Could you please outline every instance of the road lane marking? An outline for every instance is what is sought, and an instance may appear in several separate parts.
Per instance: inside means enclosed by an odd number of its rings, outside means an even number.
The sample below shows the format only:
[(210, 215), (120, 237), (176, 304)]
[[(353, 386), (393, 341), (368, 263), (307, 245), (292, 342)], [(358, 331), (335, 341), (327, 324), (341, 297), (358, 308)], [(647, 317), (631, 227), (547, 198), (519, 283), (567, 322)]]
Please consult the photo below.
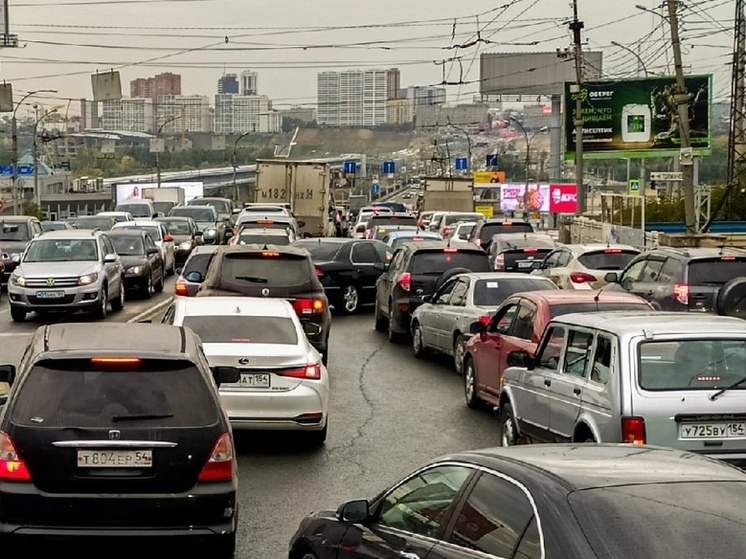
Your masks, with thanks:
[(139, 322), (149, 316), (157, 313), (158, 311), (172, 303), (174, 296), (170, 296), (170, 297), (160, 302), (149, 308), (132, 318), (126, 321), (129, 323), (135, 323)]

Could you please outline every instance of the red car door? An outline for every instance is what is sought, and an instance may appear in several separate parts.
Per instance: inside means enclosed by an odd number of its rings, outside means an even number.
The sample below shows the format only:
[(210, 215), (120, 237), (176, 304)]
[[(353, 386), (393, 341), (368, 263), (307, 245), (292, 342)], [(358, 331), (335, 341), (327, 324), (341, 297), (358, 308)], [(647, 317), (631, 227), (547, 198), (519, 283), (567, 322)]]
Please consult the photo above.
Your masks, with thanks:
[(522, 297), (508, 332), (504, 335), (495, 366), (496, 377), (493, 381), (495, 384), (487, 388), (494, 396), (499, 397), (501, 380), (503, 371), (508, 367), (508, 356), (511, 351), (522, 350), (529, 352), (532, 356), (535, 353), (541, 331), (536, 336), (535, 327), (537, 312), (536, 304)]
[(475, 382), (478, 397), (492, 403), (497, 403), (497, 395), (499, 390), (500, 368), (500, 356), (505, 338), (509, 331), (518, 308), (518, 301), (504, 305), (499, 309), (488, 324), (486, 332), (481, 334), (477, 345), (472, 352), (475, 369)]

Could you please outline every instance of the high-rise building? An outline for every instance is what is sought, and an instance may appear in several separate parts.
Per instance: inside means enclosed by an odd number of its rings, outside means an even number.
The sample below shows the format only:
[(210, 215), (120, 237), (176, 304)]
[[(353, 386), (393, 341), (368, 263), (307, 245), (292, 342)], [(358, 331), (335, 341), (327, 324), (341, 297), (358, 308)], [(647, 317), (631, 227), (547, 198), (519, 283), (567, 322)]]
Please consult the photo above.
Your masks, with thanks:
[(387, 122), (387, 70), (352, 70), (343, 72), (322, 72), (318, 74), (318, 89), (317, 93), (318, 115), (318, 123), (330, 126), (376, 126)]
[(91, 101), (86, 99), (80, 99), (80, 130), (83, 131), (85, 130), (101, 128), (101, 121), (99, 113), (99, 103), (95, 101)]
[(399, 98), (400, 83), (400, 72), (398, 68), (389, 68), (386, 73), (387, 100), (393, 100)]
[(218, 81), (218, 94), (239, 94), (239, 84), (238, 79), (236, 74), (224, 74)]
[(412, 99), (415, 109), (419, 106), (423, 106), (444, 104), (446, 101), (446, 90), (444, 87), (428, 86), (411, 86), (402, 91), (407, 99)]
[(215, 134), (242, 134), (246, 132), (265, 133), (274, 133), (280, 131), (280, 116), (278, 112), (272, 110), (272, 102), (267, 96), (251, 95), (218, 94), (215, 98)]
[(390, 124), (403, 124), (412, 123), (414, 119), (414, 109), (413, 100), (404, 98), (402, 99), (389, 99), (387, 102), (387, 122)]
[(152, 133), (154, 124), (153, 119), (153, 103), (151, 99), (139, 98), (121, 98), (102, 101), (102, 128), (105, 130), (113, 130)]
[(162, 73), (150, 78), (138, 78), (130, 82), (130, 98), (146, 98), (153, 99), (160, 95), (181, 95), (181, 75), (168, 72)]
[(154, 127), (157, 133), (160, 128), (162, 134), (177, 134), (183, 132), (212, 132), (212, 114), (208, 96), (197, 95), (166, 95), (156, 98), (155, 117)]
[(258, 73), (251, 71), (247, 70), (242, 72), (240, 76), (241, 91), (241, 95), (247, 96), (251, 96), (258, 95)]

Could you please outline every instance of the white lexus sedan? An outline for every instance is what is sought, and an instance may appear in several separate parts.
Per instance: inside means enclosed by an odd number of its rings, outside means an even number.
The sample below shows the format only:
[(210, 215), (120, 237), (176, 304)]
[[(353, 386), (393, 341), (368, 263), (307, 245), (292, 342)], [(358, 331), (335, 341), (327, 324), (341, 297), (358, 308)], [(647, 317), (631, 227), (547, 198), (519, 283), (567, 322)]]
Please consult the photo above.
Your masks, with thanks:
[(221, 384), (219, 390), (222, 402), (234, 429), (287, 430), (304, 432), (309, 443), (318, 446), (324, 443), (327, 435), (329, 406), (329, 374), (322, 362), (322, 357), (308, 341), (296, 313), (289, 302), (280, 298), (226, 297), (217, 296), (198, 298), (177, 297), (165, 314), (162, 322), (191, 328), (202, 340), (205, 354), (211, 367), (222, 366), (238, 367), (241, 372), (240, 382), (233, 384)]

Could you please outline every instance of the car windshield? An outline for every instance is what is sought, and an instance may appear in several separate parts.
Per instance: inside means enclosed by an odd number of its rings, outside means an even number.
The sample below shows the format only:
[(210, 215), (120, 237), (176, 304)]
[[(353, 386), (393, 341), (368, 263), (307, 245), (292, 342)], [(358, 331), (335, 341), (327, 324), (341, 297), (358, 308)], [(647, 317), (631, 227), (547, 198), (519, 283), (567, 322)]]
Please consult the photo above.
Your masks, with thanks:
[[(612, 559), (642, 558), (673, 559), (708, 557), (722, 559), (742, 559), (746, 548), (746, 509), (742, 506), (746, 495), (746, 483), (739, 481), (716, 481), (709, 481), (628, 485), (587, 489), (570, 492), (568, 500), (580, 526), (597, 557)], [(674, 532), (676, 537), (660, 537)]]
[(251, 234), (243, 233), (240, 234), (237, 242), (241, 245), (254, 244), (258, 244), (262, 245), (269, 244), (281, 246), (285, 246), (290, 244), (290, 240), (288, 236), (284, 235), (270, 235), (258, 233), (256, 234)]
[(53, 362), (46, 362), (33, 368), (21, 386), (13, 407), (12, 420), (14, 424), (32, 427), (92, 428), (101, 427), (108, 428), (127, 418), (142, 418), (127, 422), (128, 427), (153, 425), (156, 417), (156, 425), (180, 427), (214, 425), (218, 420), (218, 413), (206, 381), (195, 367), (188, 363), (171, 360), (144, 360), (133, 368), (103, 370), (92, 363), (90, 359), (60, 359)]
[(162, 240), (161, 235), (161, 231), (158, 226), (138, 225), (129, 225), (129, 222), (124, 222), (124, 224), (114, 229), (134, 229), (143, 230), (149, 233), (152, 238), (155, 242), (159, 242)]
[(204, 344), (216, 343), (269, 344), (277, 344), (296, 345), (298, 341), (298, 335), (296, 327), (292, 320), (287, 318), (256, 316), (188, 316), (184, 318), (184, 326), (190, 327), (200, 338)]
[[(639, 370), (638, 375), (640, 387), (647, 390), (711, 390), (729, 386), (746, 376), (746, 339), (709, 339), (693, 340), (673, 340), (644, 342), (639, 345)], [(746, 383), (733, 389), (746, 390)]]
[(448, 270), (454, 268), (465, 268), (474, 272), (487, 272), (491, 271), (489, 261), (485, 252), (469, 251), (462, 251), (455, 249), (443, 248), (445, 249), (427, 250), (414, 254), (411, 273), (414, 275), (424, 274), (431, 275), (439, 275)]
[(90, 230), (96, 229), (103, 230), (111, 230), (113, 223), (112, 219), (92, 216), (87, 217), (81, 217), (71, 220), (71, 223), (75, 229)]
[(370, 229), (371, 228), (385, 227), (386, 228), (394, 229), (398, 226), (412, 226), (417, 227), (417, 221), (415, 217), (411, 216), (381, 215), (371, 216), (368, 221), (366, 227)]
[(111, 240), (117, 253), (118, 254), (124, 256), (145, 255), (145, 251), (143, 241), (140, 236), (131, 236), (133, 235), (122, 236), (110, 235)]
[(29, 228), (26, 223), (10, 223), (0, 222), (0, 241), (27, 241), (31, 239)]
[(717, 259), (697, 260), (691, 261), (688, 266), (688, 284), (692, 286), (721, 285), (736, 277), (746, 276), (746, 258), (725, 256)]
[(320, 240), (307, 240), (294, 242), (292, 246), (297, 246), (305, 249), (309, 251), (314, 261), (321, 262), (334, 260), (343, 245), (339, 243), (324, 242)]
[(639, 252), (631, 250), (609, 248), (597, 251), (590, 252), (580, 255), (578, 258), (579, 263), (585, 267), (592, 270), (620, 270), (625, 268), (626, 266)]
[(42, 231), (47, 231), (64, 230), (68, 228), (66, 223), (62, 222), (41, 222)]
[(221, 200), (215, 200), (195, 199), (189, 202), (189, 206), (206, 206), (213, 207), (218, 213), (225, 214), (231, 213), (231, 209), (230, 205), (227, 201)]
[(97, 241), (93, 239), (39, 239), (32, 242), (29, 246), (23, 260), (28, 263), (35, 262), (56, 262), (79, 261), (98, 261)]
[(557, 304), (550, 305), (550, 316), (553, 318), (567, 314), (602, 311), (634, 311), (653, 312), (649, 305), (643, 301), (639, 302), (607, 302), (599, 301), (598, 303), (594, 302), (580, 302)]
[(533, 228), (529, 223), (501, 222), (499, 223), (488, 223), (483, 226), (479, 233), (479, 237), (482, 242), (488, 241), (493, 235), (501, 233), (516, 233), (533, 232)]
[(559, 289), (555, 283), (549, 280), (538, 278), (501, 278), (499, 279), (487, 279), (479, 280), (475, 283), (474, 290), (474, 305), (479, 306), (496, 306), (500, 304), (508, 297), (515, 293), (527, 291), (555, 290)]
[(130, 203), (126, 204), (120, 204), (116, 207), (116, 211), (129, 212), (134, 218), (141, 217), (149, 218), (153, 216), (152, 215), (151, 207), (149, 204), (135, 203)]
[(171, 216), (179, 216), (190, 217), (198, 222), (215, 222), (215, 215), (213, 210), (208, 207), (190, 206), (179, 207), (173, 208), (170, 213)]
[(225, 255), (220, 271), (223, 280), (233, 284), (261, 284), (287, 286), (309, 282), (314, 273), (306, 257), (268, 251), (264, 252), (238, 253)]
[(163, 224), (168, 233), (172, 235), (191, 235), (192, 229), (188, 221), (180, 220), (157, 220)]

